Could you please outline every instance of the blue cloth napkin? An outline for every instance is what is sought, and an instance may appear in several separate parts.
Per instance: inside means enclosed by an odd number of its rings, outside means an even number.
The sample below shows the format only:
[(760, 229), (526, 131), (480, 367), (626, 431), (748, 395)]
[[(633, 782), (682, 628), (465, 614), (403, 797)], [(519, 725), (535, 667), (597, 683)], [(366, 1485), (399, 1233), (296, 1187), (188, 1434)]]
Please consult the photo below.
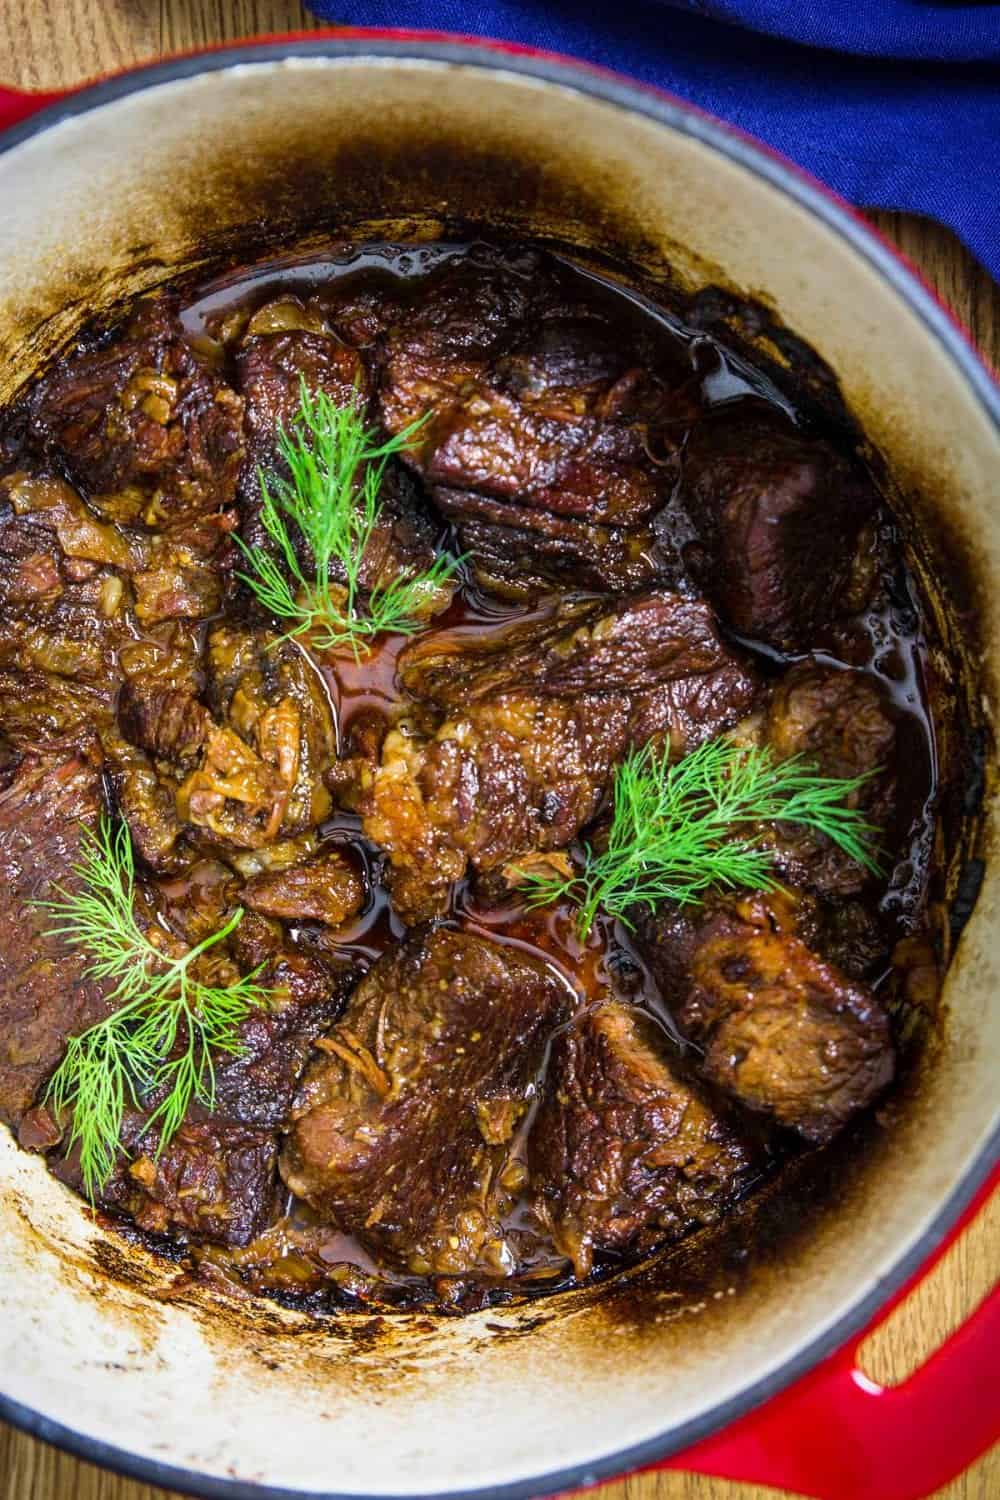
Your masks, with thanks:
[(480, 0), (306, 0), (318, 16), (353, 25), (425, 28), (506, 39), (576, 56), (666, 88), (773, 145), (858, 206), (915, 211), (933, 216), (951, 227), (1000, 280), (1000, 4), (933, 0), (675, 0)]

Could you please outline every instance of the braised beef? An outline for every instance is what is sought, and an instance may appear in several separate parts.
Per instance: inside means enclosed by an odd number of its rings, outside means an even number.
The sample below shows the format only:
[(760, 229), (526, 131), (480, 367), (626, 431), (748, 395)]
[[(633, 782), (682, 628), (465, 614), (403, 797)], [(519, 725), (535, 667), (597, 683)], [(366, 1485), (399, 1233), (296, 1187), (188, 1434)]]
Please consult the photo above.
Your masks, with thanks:
[[(862, 811), (875, 831), (871, 839), (884, 860), (895, 840), (897, 763), (896, 720), (885, 692), (870, 674), (805, 662), (791, 668), (774, 688), (763, 720), (762, 739), (779, 761), (798, 756), (824, 776), (853, 779), (862, 776), (869, 780), (845, 797), (845, 805)], [(777, 870), (794, 886), (807, 888), (832, 899), (857, 895), (871, 878), (867, 870), (822, 835), (780, 824), (774, 831)]]
[(0, 704), (10, 709), (4, 713), (4, 729), (31, 746), (42, 736), (53, 739), (100, 721), (111, 714), (117, 670), (117, 652), (125, 633), (126, 584), (124, 579), (133, 563), (133, 552), (120, 529), (101, 520), (69, 485), (49, 474), (34, 474), (21, 470), (0, 479)]
[(305, 1077), (280, 1167), (286, 1183), (335, 1226), (350, 1231), (393, 1262), (418, 1275), (457, 1276), (476, 1270), (503, 1278), (516, 1267), (500, 1218), (516, 1194), (521, 1174), (507, 1171), (516, 1129), (526, 1110), (548, 1034), (567, 1012), (568, 991), (549, 969), (520, 949), (441, 928), (389, 951), (361, 982), (339, 1024), (317, 1043), (322, 1052)]
[[(575, 558), (582, 568), (578, 584), (617, 587), (636, 586), (658, 575), (651, 519), (666, 503), (677, 479), (679, 445), (698, 408), (684, 384), (686, 373), (639, 336), (634, 341), (600, 315), (552, 262), (535, 258), (518, 277), (487, 253), (446, 264), (422, 285), (419, 298), (386, 334), (379, 400), (386, 424), (392, 432), (431, 412), (410, 457), (455, 525), (460, 546), (470, 553), (482, 581), (529, 593), (535, 580), (565, 581)], [(506, 553), (507, 531), (514, 529), (527, 572), (518, 575)], [(605, 557), (597, 527), (612, 528)]]
[(435, 505), (454, 524), (459, 551), (471, 560), (478, 580), (494, 591), (515, 598), (540, 596), (557, 587), (610, 593), (640, 588), (662, 572), (671, 579), (683, 572), (672, 551), (654, 565), (655, 540), (651, 529), (602, 525), (575, 518), (530, 510), (511, 501), (435, 486)]
[[(210, 1111), (196, 1102), (176, 1135), (163, 1146), (157, 1125), (149, 1125), (150, 1111), (159, 1100), (154, 1093), (146, 1110), (128, 1108), (121, 1136), (122, 1151), (112, 1175), (99, 1191), (102, 1206), (131, 1218), (139, 1227), (158, 1234), (182, 1232), (198, 1240), (242, 1246), (264, 1229), (274, 1216), (279, 1188), (276, 1167), (280, 1131), (289, 1121), (294, 1093), (314, 1039), (329, 1024), (343, 1004), (346, 971), (336, 975), (315, 958), (280, 947), (267, 957), (258, 979), (270, 996), (267, 1006), (252, 1010), (238, 1030), (242, 1055), (215, 1059), (215, 1104)], [(65, 1156), (52, 1156), (56, 1176), (79, 1189), (82, 1185), (77, 1148)]]
[(119, 722), (129, 741), (156, 757), (175, 762), (184, 762), (194, 759), (203, 746), (212, 722), (209, 712), (193, 693), (182, 688), (166, 687), (140, 676), (128, 680), (122, 688), (118, 708)]
[(698, 544), (689, 549), (688, 562), (697, 580), (727, 623), (742, 634), (781, 649), (807, 650), (834, 621), (863, 607), (873, 584), (877, 498), (870, 481), (825, 441), (801, 437), (772, 414), (734, 415), (724, 409), (698, 426), (685, 454), (682, 500), (698, 532)]
[(743, 1105), (799, 1132), (808, 1142), (828, 1141), (852, 1116), (874, 1100), (893, 1077), (894, 1051), (887, 1012), (869, 989), (814, 953), (800, 935), (795, 900), (778, 893), (712, 896), (702, 906), (661, 906), (654, 916), (637, 914), (641, 947), (679, 1026), (699, 1050), (699, 1066), (705, 1077)]
[(242, 402), (226, 382), (197, 355), (180, 330), (175, 301), (160, 296), (139, 303), (124, 330), (110, 342), (62, 361), (35, 387), (29, 402), (31, 440), (37, 448), (63, 468), (108, 519), (157, 527), (231, 506), (243, 454)]
[(532, 1203), (558, 1249), (570, 1259), (579, 1280), (590, 1272), (595, 1252), (646, 1251), (717, 1219), (750, 1183), (755, 1171), (755, 1150), (696, 1088), (682, 1078), (668, 1060), (667, 1039), (646, 1013), (612, 1002), (595, 1007), (554, 1037), (543, 1098), (531, 1129), (528, 1156)]
[(344, 857), (331, 850), (301, 864), (278, 870), (262, 872), (252, 877), (243, 889), (242, 900), (247, 907), (264, 915), (289, 920), (314, 920), (335, 928), (360, 910), (364, 900), (364, 883)]
[[(370, 391), (368, 371), (357, 350), (341, 341), (315, 308), (287, 298), (260, 308), (248, 324), (246, 335), (236, 355), (237, 384), (245, 399), (248, 448), (240, 482), (243, 539), (252, 547), (274, 548), (261, 519), (261, 476), (284, 473), (277, 442), (279, 430), (293, 430), (303, 382), (312, 395), (322, 391), (339, 405), (354, 404), (367, 413)], [(365, 590), (387, 585), (403, 575), (424, 572), (433, 563), (438, 530), (410, 476), (394, 461), (388, 468), (377, 521), (363, 557), (360, 582)], [(426, 600), (425, 612), (429, 615), (446, 606), (453, 589), (445, 585)], [(335, 583), (347, 579), (336, 557), (330, 574)], [(307, 567), (310, 560), (300, 544), (300, 564)]]
[(185, 824), (178, 812), (176, 782), (173, 777), (161, 773), (143, 750), (131, 744), (110, 725), (101, 732), (108, 778), (114, 797), (115, 808), (128, 825), (133, 845), (148, 867), (157, 874), (178, 873), (190, 862), (191, 851), (185, 843)]
[(48, 933), (53, 919), (31, 903), (56, 898), (57, 888), (78, 889), (77, 866), (83, 829), (94, 829), (102, 806), (100, 759), (96, 744), (87, 740), (26, 754), (14, 764), (8, 785), (0, 793), (0, 1055), (0, 1120), (15, 1125), (32, 1105), (62, 1057), (67, 1039), (104, 1018), (109, 1009), (102, 986), (83, 977), (88, 960)]
[(596, 815), (615, 764), (628, 747), (662, 734), (679, 755), (740, 718), (751, 705), (756, 685), (749, 669), (722, 645), (705, 605), (663, 592), (628, 598), (617, 604), (589, 601), (564, 604), (552, 617), (471, 640), (445, 633), (418, 641), (400, 657), (399, 677), (409, 692), (429, 706), (419, 731), (403, 725), (386, 736), (377, 769), (362, 764), (350, 800), (362, 814), (365, 834), (388, 853), (392, 864), (390, 884), (397, 909), (410, 922), (443, 912), (450, 887), (469, 864), (485, 873), (533, 852), (562, 848)]
[[(254, 1129), (210, 1119), (187, 1119), (168, 1143), (162, 1147), (157, 1127), (149, 1128), (145, 1114), (129, 1109), (122, 1132), (123, 1158), (99, 1194), (102, 1207), (131, 1219), (139, 1228), (154, 1234), (180, 1234), (200, 1240), (235, 1246), (246, 1244), (272, 1220), (276, 1207), (276, 1137), (273, 1131)], [(76, 1147), (66, 1156), (53, 1159), (53, 1174), (78, 1191), (84, 1189)]]
[(258, 848), (320, 824), (332, 806), (322, 778), (337, 754), (331, 708), (321, 680), (313, 665), (292, 641), (220, 623), (209, 633), (207, 699), (215, 720), (204, 739), (200, 759), (176, 790), (178, 817), (228, 848)]

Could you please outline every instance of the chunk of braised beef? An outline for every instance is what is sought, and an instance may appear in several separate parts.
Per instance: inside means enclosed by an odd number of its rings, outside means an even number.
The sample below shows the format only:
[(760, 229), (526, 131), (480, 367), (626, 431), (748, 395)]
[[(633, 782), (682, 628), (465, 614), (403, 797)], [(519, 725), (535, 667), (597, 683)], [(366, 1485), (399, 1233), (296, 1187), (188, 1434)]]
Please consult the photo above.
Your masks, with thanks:
[[(780, 761), (799, 756), (824, 776), (853, 779), (862, 775), (870, 779), (845, 797), (846, 805), (861, 812), (876, 831), (869, 837), (873, 850), (880, 850), (884, 859), (897, 840), (897, 719), (886, 692), (870, 674), (806, 661), (791, 668), (775, 687), (766, 709), (762, 729), (763, 741)], [(773, 833), (778, 872), (792, 884), (832, 899), (857, 895), (871, 879), (865, 868), (821, 834), (779, 823)]]
[[(101, 1207), (127, 1217), (147, 1233), (185, 1237), (234, 1246), (246, 1245), (272, 1221), (277, 1208), (276, 1133), (213, 1119), (186, 1119), (171, 1140), (162, 1147), (157, 1126), (150, 1128), (147, 1116), (139, 1110), (127, 1109), (121, 1136), (123, 1155), (116, 1170), (97, 1195)], [(77, 1146), (67, 1154), (50, 1159), (52, 1174), (80, 1193), (84, 1189)]]
[(336, 928), (361, 909), (365, 896), (364, 882), (346, 858), (334, 851), (326, 851), (303, 863), (283, 869), (263, 872), (252, 877), (243, 888), (242, 903), (251, 910), (287, 921), (317, 921)]
[(669, 1063), (667, 1038), (649, 1015), (617, 1003), (606, 1003), (591, 1010), (554, 1037), (542, 1099), (529, 1136), (528, 1159), (532, 1204), (558, 1250), (570, 1259), (580, 1280), (590, 1273), (595, 1252), (648, 1251), (718, 1219), (749, 1184), (759, 1167), (754, 1148), (710, 1102)]
[[(532, 592), (532, 580), (562, 582), (576, 555), (598, 586), (635, 586), (659, 576), (651, 521), (669, 498), (677, 478), (679, 444), (698, 411), (684, 372), (637, 334), (612, 326), (553, 262), (537, 256), (518, 273), (486, 254), (443, 265), (422, 284), (419, 298), (384, 336), (379, 400), (386, 425), (394, 432), (431, 413), (410, 456), (452, 519), (482, 581)], [(495, 528), (515, 530), (529, 577), (514, 578)], [(604, 542), (612, 549), (606, 561), (600, 556)], [(636, 531), (626, 541), (621, 528)]]
[[(236, 356), (237, 382), (245, 400), (249, 448), (239, 483), (243, 539), (252, 547), (274, 548), (261, 519), (261, 476), (284, 473), (278, 446), (279, 429), (293, 430), (298, 413), (303, 382), (310, 393), (324, 392), (339, 406), (353, 405), (368, 419), (370, 383), (366, 366), (357, 350), (339, 339), (312, 304), (308, 309), (295, 299), (282, 299), (255, 312)], [(434, 561), (437, 529), (412, 478), (393, 462), (386, 470), (376, 523), (362, 559), (360, 583), (367, 590), (387, 585), (404, 575), (426, 571)], [(426, 601), (426, 614), (443, 607), (453, 592), (448, 587)], [(304, 571), (315, 566), (299, 534), (295, 535), (300, 565)], [(347, 582), (342, 562), (334, 557), (330, 575), (334, 583)]]
[(111, 714), (118, 672), (117, 651), (127, 636), (128, 571), (133, 565), (133, 550), (120, 529), (101, 520), (68, 484), (50, 475), (16, 471), (0, 480), (0, 687), (0, 698), (12, 711), (3, 717), (8, 732), (33, 746), (41, 736), (53, 738), (88, 728)]
[(137, 621), (144, 627), (171, 620), (206, 620), (219, 613), (232, 591), (236, 558), (231, 537), (236, 518), (231, 511), (194, 519), (161, 532), (144, 535), (141, 540), (141, 563), (133, 573), (131, 581), (135, 596), (134, 608)]
[(118, 708), (119, 722), (124, 733), (131, 742), (156, 757), (176, 762), (194, 759), (203, 746), (211, 724), (211, 717), (206, 708), (193, 693), (183, 688), (165, 687), (139, 676), (128, 679), (121, 690)]
[[(613, 603), (603, 599), (569, 599), (542, 617), (514, 626), (478, 632), (471, 641), (462, 635), (443, 631), (423, 636), (406, 649), (399, 661), (399, 678), (412, 696), (449, 709), (468, 706), (505, 692), (522, 691), (553, 698), (585, 693), (615, 692), (656, 697), (661, 682), (689, 682), (704, 676), (721, 677), (733, 701), (730, 712), (744, 713), (754, 697), (755, 681), (745, 660), (722, 644), (711, 610), (702, 601), (661, 590), (631, 595)], [(719, 733), (719, 723), (693, 723), (672, 725), (680, 745), (691, 746)]]
[[(158, 1099), (154, 1092), (143, 1109), (126, 1109), (119, 1158), (98, 1199), (103, 1207), (128, 1217), (147, 1232), (189, 1236), (196, 1240), (235, 1246), (246, 1244), (272, 1221), (277, 1210), (279, 1132), (287, 1125), (295, 1091), (315, 1037), (330, 1025), (343, 1004), (346, 978), (314, 958), (282, 945), (267, 955), (257, 979), (267, 995), (266, 1003), (252, 1010), (238, 1028), (239, 1054), (215, 1057), (215, 1092), (212, 1110), (195, 1101), (174, 1137), (162, 1147), (158, 1126), (149, 1119)], [(49, 1158), (54, 1174), (80, 1191), (83, 1187), (77, 1147)], [(43, 1150), (55, 1143), (46, 1135)]]
[(25, 750), (62, 742), (86, 734), (88, 725), (101, 723), (113, 713), (114, 683), (74, 682), (61, 674), (38, 671), (7, 670), (0, 670), (0, 718), (4, 738), (10, 745)]
[(34, 389), (29, 404), (31, 441), (69, 473), (102, 512), (115, 519), (155, 526), (232, 505), (243, 453), (242, 400), (184, 338), (173, 299), (161, 296), (140, 302), (127, 326), (103, 345), (61, 361)]
[(649, 531), (593, 523), (582, 519), (529, 510), (513, 502), (436, 485), (433, 496), (438, 509), (454, 523), (459, 553), (470, 558), (479, 580), (491, 590), (515, 599), (536, 597), (557, 588), (618, 592), (640, 588), (664, 573), (677, 578), (682, 571), (676, 558), (658, 557), (660, 549)]
[(351, 972), (346, 965), (336, 967), (315, 955), (301, 952), (286, 941), (265, 959), (256, 979), (266, 994), (265, 1004), (251, 1011), (238, 1030), (243, 1055), (220, 1060), (216, 1067), (215, 1116), (247, 1126), (288, 1127), (295, 1094), (315, 1038), (330, 1026), (342, 1009)]
[(861, 609), (871, 592), (876, 564), (874, 528), (878, 518), (879, 500), (869, 479), (825, 441), (801, 436), (765, 410), (734, 414), (724, 409), (699, 424), (685, 453), (682, 498), (699, 537), (687, 554), (691, 571), (727, 623), (742, 634), (783, 650), (811, 649), (836, 621)]
[(172, 874), (183, 870), (192, 857), (184, 839), (185, 826), (177, 811), (177, 783), (173, 776), (161, 773), (146, 752), (130, 742), (109, 724), (102, 731), (101, 738), (107, 774), (112, 788), (116, 807), (128, 826), (134, 850), (155, 874)]
[(406, 921), (422, 920), (445, 911), (450, 887), (470, 863), (481, 874), (508, 864), (521, 856), (565, 847), (599, 810), (615, 764), (628, 749), (655, 736), (667, 737), (678, 755), (740, 719), (750, 707), (757, 686), (750, 670), (722, 645), (705, 605), (674, 595), (660, 593), (626, 598), (614, 606), (601, 601), (568, 601), (547, 618), (473, 637), (444, 632), (417, 640), (399, 659), (399, 680), (421, 704), (414, 726), (401, 725), (384, 737), (379, 767), (357, 762), (357, 784), (346, 798), (362, 815), (365, 834), (390, 855), (393, 900)]
[(520, 949), (441, 928), (387, 952), (361, 982), (339, 1024), (317, 1042), (322, 1054), (305, 1075), (281, 1161), (284, 1181), (336, 1228), (356, 1234), (379, 1255), (417, 1275), (458, 1276), (473, 1271), (504, 1278), (517, 1268), (501, 1219), (522, 1177), (508, 1171), (515, 1132), (526, 1111), (548, 1033), (564, 1016), (569, 995), (552, 971)]
[(894, 1073), (894, 1050), (888, 1015), (874, 993), (813, 951), (801, 937), (794, 897), (779, 893), (719, 895), (698, 906), (663, 905), (654, 916), (638, 915), (640, 946), (681, 1030), (699, 1048), (699, 1067), (706, 1078), (744, 1106), (796, 1131), (810, 1142), (825, 1143), (886, 1087)]
[[(298, 413), (302, 383), (313, 396), (322, 391), (338, 405), (353, 405), (363, 410), (368, 403), (367, 372), (356, 350), (338, 340), (320, 317), (309, 314), (296, 299), (283, 299), (257, 311), (235, 356), (237, 386), (244, 400), (248, 450), (240, 477), (241, 532), (249, 547), (273, 546), (261, 520), (261, 476), (280, 470), (278, 442), (280, 430), (291, 431)], [(303, 552), (299, 562), (308, 561)]]
[(102, 807), (101, 758), (95, 742), (83, 741), (25, 754), (12, 765), (0, 797), (0, 1048), (0, 1120), (15, 1125), (34, 1102), (63, 1055), (67, 1039), (106, 1017), (110, 1008), (101, 985), (84, 977), (88, 959), (47, 933), (52, 917), (31, 903), (56, 898), (56, 889), (77, 890), (82, 830), (95, 828)]
[(330, 705), (317, 671), (293, 642), (279, 641), (267, 634), (220, 623), (211, 629), (208, 640), (208, 680), (206, 695), (214, 720), (205, 737), (198, 762), (177, 789), (177, 816), (229, 849), (258, 849), (322, 823), (332, 805), (323, 777), (336, 758), (336, 739)]

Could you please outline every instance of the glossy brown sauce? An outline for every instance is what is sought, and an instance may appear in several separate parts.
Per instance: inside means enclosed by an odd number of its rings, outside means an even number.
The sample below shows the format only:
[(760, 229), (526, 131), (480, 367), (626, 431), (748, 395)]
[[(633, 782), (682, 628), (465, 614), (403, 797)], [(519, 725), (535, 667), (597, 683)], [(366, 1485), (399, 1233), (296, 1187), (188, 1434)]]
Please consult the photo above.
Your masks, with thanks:
[[(859, 616), (841, 639), (838, 655), (812, 653), (827, 665), (860, 668), (879, 679), (898, 715), (902, 765), (908, 768), (896, 829), (888, 830), (890, 844), (902, 850), (879, 906), (892, 934), (902, 936), (918, 923), (925, 898), (932, 845), (937, 763), (925, 684), (925, 643), (915, 588), (904, 567), (890, 520), (885, 522), (894, 570), (879, 606)], [(621, 922), (600, 916), (585, 942), (577, 936), (573, 910), (565, 903), (531, 913), (514, 897), (500, 905), (482, 906), (468, 881), (456, 886), (447, 922), (525, 948), (555, 971), (573, 995), (575, 1010), (608, 995), (644, 1008), (662, 1029), (667, 1048), (685, 1049), (655, 983)], [(289, 1197), (282, 1219), (245, 1250), (196, 1249), (197, 1261), (258, 1291), (307, 1299), (317, 1306), (382, 1300), (406, 1304), (426, 1298), (429, 1288), (418, 1278), (390, 1273), (375, 1263), (357, 1240), (318, 1224), (309, 1206)], [(356, 290), (416, 280), (462, 247), (389, 248), (374, 247), (309, 262), (267, 267), (215, 284), (188, 305), (183, 320), (189, 337), (202, 351), (223, 359), (223, 348), (213, 336), (229, 316), (284, 294), (322, 300), (325, 289), (349, 279)], [(698, 329), (685, 326), (675, 315), (612, 282), (578, 269), (587, 296), (612, 305), (619, 323), (652, 328), (665, 357), (682, 369), (705, 409), (749, 399), (773, 403), (796, 422), (800, 414), (764, 372)], [(360, 915), (324, 943), (364, 970), (406, 934), (381, 879), (382, 855), (361, 836), (359, 818), (338, 812), (320, 832), (324, 841), (353, 853), (366, 877), (369, 898)], [(321, 665), (342, 746), (359, 716), (373, 713), (390, 722), (404, 710), (405, 698), (397, 679), (397, 660), (410, 641), (399, 637), (384, 639), (359, 663), (349, 654), (325, 657)], [(481, 1300), (560, 1285), (570, 1279), (565, 1261), (544, 1247), (523, 1199), (506, 1220), (526, 1267), (514, 1283), (478, 1284)], [(466, 576), (449, 609), (429, 626), (473, 637), (534, 612), (486, 595)], [(780, 673), (796, 659), (744, 640), (764, 675)], [(662, 525), (668, 551), (680, 551), (688, 537), (684, 519), (668, 505)], [(532, 1117), (530, 1108), (519, 1128), (512, 1159), (521, 1157)], [(315, 938), (306, 926), (291, 933), (306, 945)], [(439, 1285), (432, 1289), (439, 1299), (464, 1295)]]

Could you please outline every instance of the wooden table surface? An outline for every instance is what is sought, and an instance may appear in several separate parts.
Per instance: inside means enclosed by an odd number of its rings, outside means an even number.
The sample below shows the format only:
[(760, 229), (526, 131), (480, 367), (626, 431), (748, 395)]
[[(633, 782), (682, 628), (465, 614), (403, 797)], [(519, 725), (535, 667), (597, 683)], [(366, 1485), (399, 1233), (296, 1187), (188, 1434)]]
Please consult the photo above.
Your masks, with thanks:
[[(313, 29), (317, 23), (293, 0), (0, 0), (0, 81), (28, 88), (58, 88), (167, 53), (262, 32)], [(1000, 1274), (1000, 1197), (967, 1232), (926, 1282), (868, 1343), (863, 1364), (872, 1377), (888, 1384), (912, 1371), (971, 1310)], [(873, 216), (879, 227), (902, 247), (970, 331), (985, 356), (1000, 369), (1000, 290), (947, 230), (910, 216), (881, 213)], [(0, 1424), (0, 1500), (164, 1500), (165, 1492), (97, 1470)], [(775, 1491), (672, 1473), (628, 1480), (589, 1492), (598, 1500), (764, 1500)], [(939, 1494), (949, 1500), (996, 1500), (1000, 1495), (1000, 1447)], [(996, 1399), (996, 1392), (984, 1392), (984, 1399)]]

